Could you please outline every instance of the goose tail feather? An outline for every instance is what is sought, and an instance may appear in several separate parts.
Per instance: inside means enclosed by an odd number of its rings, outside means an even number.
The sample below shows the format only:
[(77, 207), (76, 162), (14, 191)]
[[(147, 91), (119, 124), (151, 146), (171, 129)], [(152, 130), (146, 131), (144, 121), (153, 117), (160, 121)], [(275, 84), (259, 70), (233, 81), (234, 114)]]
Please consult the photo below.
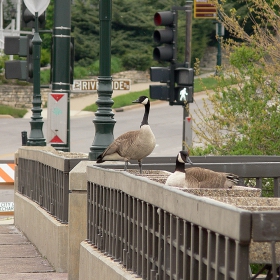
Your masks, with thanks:
[(240, 183), (239, 182), (239, 176), (236, 175), (231, 173), (226, 173), (226, 175), (227, 179), (231, 181), (236, 184)]

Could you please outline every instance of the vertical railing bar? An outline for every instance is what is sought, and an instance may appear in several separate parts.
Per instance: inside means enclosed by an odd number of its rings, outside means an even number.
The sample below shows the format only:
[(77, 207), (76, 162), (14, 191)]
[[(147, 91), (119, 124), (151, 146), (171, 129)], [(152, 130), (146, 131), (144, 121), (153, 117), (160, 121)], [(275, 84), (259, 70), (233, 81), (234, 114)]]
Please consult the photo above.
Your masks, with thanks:
[(191, 223), (191, 240), (190, 257), (190, 280), (197, 280), (193, 277), (197, 277), (194, 274), (195, 259), (194, 258), (194, 244), (195, 240), (194, 231), (194, 225), (195, 224)]
[(215, 256), (215, 280), (218, 280), (219, 270), (219, 257), (220, 241), (219, 235), (220, 234), (216, 233), (216, 241)]
[(169, 217), (169, 231), (168, 233), (170, 238), (169, 247), (169, 261), (170, 275), (170, 279), (174, 278), (173, 277), (174, 272), (173, 263), (174, 259), (173, 261), (173, 240), (175, 239), (174, 236), (173, 223), (173, 219), (175, 219), (175, 218), (170, 212)]
[(96, 243), (97, 248), (100, 249), (100, 245), (98, 241), (98, 237), (99, 231), (98, 233), (99, 228), (98, 223), (98, 217), (99, 213), (98, 209), (99, 199), (100, 190), (101, 186), (99, 185), (97, 185), (94, 195), (94, 219), (93, 223), (94, 225), (94, 229), (93, 229), (95, 237), (94, 242), (95, 245)]
[(212, 235), (210, 230), (208, 228), (207, 233), (207, 265), (206, 278), (207, 280), (211, 280), (211, 256), (212, 258), (211, 254), (213, 245), (212, 242)]
[(132, 202), (132, 197), (130, 196), (128, 196), (128, 213), (127, 217), (128, 225), (128, 238), (127, 245), (128, 243), (127, 250), (127, 269), (132, 269), (132, 247), (131, 249), (132, 243), (131, 244), (132, 239), (131, 236), (133, 229), (131, 223), (132, 222), (131, 219), (130, 215), (131, 211), (131, 207), (133, 207)]
[(274, 177), (274, 197), (280, 197), (280, 177), (276, 177), (275, 179)]
[(106, 196), (106, 228), (105, 247), (106, 255), (109, 255), (110, 253), (110, 249), (109, 245), (110, 241), (110, 208), (110, 189), (106, 187), (105, 186)]
[(123, 218), (124, 230), (122, 244), (123, 242), (123, 263), (126, 268), (127, 264), (127, 260), (128, 248), (127, 244), (128, 240), (128, 219), (127, 221), (128, 213), (128, 195), (124, 193), (123, 192), (124, 196), (124, 205)]
[(91, 234), (91, 201), (90, 196), (91, 198), (91, 192), (92, 190), (91, 185), (94, 183), (88, 182), (87, 183), (87, 240), (90, 241), (92, 240), (90, 240)]
[(124, 203), (124, 192), (120, 191), (119, 195), (120, 197), (119, 214), (118, 212), (119, 222), (119, 227), (118, 246), (118, 257), (120, 262), (123, 263), (123, 253), (122, 255), (123, 249), (123, 229), (124, 225), (123, 216), (124, 211), (123, 207)]
[(225, 279), (229, 279), (229, 274), (230, 276), (229, 270), (230, 264), (229, 266), (230, 256), (230, 244), (229, 244), (230, 242), (229, 237), (225, 236), (225, 276), (224, 274)]
[[(157, 242), (156, 235), (156, 216), (158, 215), (156, 209), (157, 208), (153, 205), (151, 205), (152, 209), (152, 244), (152, 253), (151, 262), (152, 260), (151, 270), (152, 270), (150, 275), (149, 275), (151, 280), (153, 280), (153, 275), (155, 275), (157, 271), (156, 270), (157, 253), (156, 250), (156, 240)], [(150, 265), (150, 262), (149, 263)]]
[[(153, 253), (153, 229), (149, 227), (152, 226), (153, 220), (153, 215), (151, 205), (148, 203), (146, 203), (146, 224), (147, 228), (146, 233), (146, 238), (147, 242), (146, 249), (146, 274), (147, 280), (150, 280), (151, 275), (150, 274), (152, 267), (150, 260), (150, 252), (152, 252), (152, 257), (154, 256)], [(152, 224), (151, 222), (152, 220)]]
[(260, 189), (262, 189), (262, 178), (260, 177), (256, 177), (256, 187)]
[(162, 238), (164, 243), (163, 254), (163, 280), (166, 280), (166, 275), (167, 259), (166, 260), (167, 252), (167, 213), (164, 209), (163, 214), (164, 212), (164, 217), (163, 221), (164, 219), (163, 226), (164, 230), (163, 231), (163, 238)]
[(201, 280), (204, 278), (202, 276), (203, 272), (203, 268), (202, 251), (204, 245), (203, 236), (202, 226), (201, 228), (201, 226), (197, 227), (199, 228), (199, 233), (198, 240), (199, 238), (198, 244), (199, 248), (198, 249), (198, 255), (199, 253), (198, 260), (198, 270), (199, 272), (198, 279)]
[(120, 229), (119, 231), (120, 225), (119, 215), (120, 209), (119, 210), (120, 205), (120, 201), (119, 203), (120, 197), (120, 191), (118, 190), (115, 191), (116, 197), (115, 214), (115, 249), (114, 247), (115, 255), (115, 260), (118, 261), (120, 260), (118, 254), (119, 243), (119, 239)]
[(180, 257), (179, 252), (180, 254), (180, 221), (179, 217), (176, 217), (176, 249), (175, 266), (175, 279), (178, 280), (179, 280), (180, 274), (179, 257)]
[(148, 230), (147, 217), (147, 209), (146, 205), (148, 205), (143, 201), (141, 201), (142, 215), (141, 213), (142, 219), (142, 245), (141, 243), (142, 247), (142, 278), (146, 279), (147, 275), (147, 270), (146, 272), (147, 265), (146, 258), (148, 258), (148, 253), (146, 249), (147, 247), (147, 241), (148, 239), (147, 234)]
[(141, 267), (140, 262), (141, 258), (140, 247), (140, 239), (141, 235), (140, 230), (141, 232), (140, 225), (140, 206), (141, 202), (138, 198), (136, 204), (137, 219), (136, 228), (136, 253), (136, 271), (139, 276), (141, 273), (140, 269)]
[(163, 220), (162, 213), (162, 209), (158, 208), (157, 212), (159, 216), (159, 222), (158, 239), (158, 274), (157, 274), (159, 279), (162, 279), (162, 261), (163, 257), (162, 256), (162, 249), (161, 245), (162, 241), (162, 232), (161, 234), (162, 229), (164, 226), (162, 220)]
[(183, 254), (183, 280), (188, 280), (187, 277), (187, 273), (189, 266), (188, 268), (188, 263), (187, 258), (188, 260), (187, 251), (187, 237), (188, 239), (187, 232), (187, 224), (186, 220), (183, 220)]

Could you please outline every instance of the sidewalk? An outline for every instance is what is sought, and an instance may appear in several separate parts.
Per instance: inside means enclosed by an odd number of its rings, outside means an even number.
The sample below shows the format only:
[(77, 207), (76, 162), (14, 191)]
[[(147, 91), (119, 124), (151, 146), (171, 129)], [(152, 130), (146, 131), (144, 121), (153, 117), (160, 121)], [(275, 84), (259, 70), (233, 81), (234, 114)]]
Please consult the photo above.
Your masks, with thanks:
[(68, 273), (56, 273), (53, 268), (48, 262), (46, 258), (42, 257), (33, 244), (15, 227), (13, 217), (5, 218), (6, 219), (0, 217), (0, 280), (68, 280)]

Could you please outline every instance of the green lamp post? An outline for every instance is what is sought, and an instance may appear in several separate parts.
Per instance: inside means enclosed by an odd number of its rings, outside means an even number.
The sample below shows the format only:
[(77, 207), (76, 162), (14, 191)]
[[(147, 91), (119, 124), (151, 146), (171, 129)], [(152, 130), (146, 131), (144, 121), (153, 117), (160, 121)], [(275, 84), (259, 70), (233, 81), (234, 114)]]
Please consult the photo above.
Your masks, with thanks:
[(29, 10), (35, 17), (35, 29), (34, 36), (32, 41), (33, 51), (32, 50), (33, 56), (33, 97), (32, 106), (33, 104), (31, 122), (30, 120), (31, 130), (30, 135), (27, 141), (27, 146), (46, 146), (46, 141), (44, 137), (42, 129), (43, 125), (43, 122), (41, 114), (42, 110), (41, 108), (42, 100), (41, 102), (40, 83), (40, 69), (41, 47), (41, 43), (42, 41), (39, 34), (38, 27), (38, 18), (45, 10), (48, 7), (50, 0), (24, 0), (25, 5)]
[(116, 122), (113, 117), (114, 115), (111, 108), (114, 102), (111, 98), (113, 90), (112, 89), (111, 64), (111, 28), (112, 6), (112, 0), (100, 0), (100, 10), (99, 14), (100, 20), (100, 62), (99, 67), (100, 75), (98, 78), (98, 98), (96, 102), (98, 106), (98, 109), (95, 115), (93, 122), (95, 126), (95, 135), (93, 143), (90, 149), (89, 156), (89, 160), (95, 160), (114, 139), (113, 134), (113, 129)]

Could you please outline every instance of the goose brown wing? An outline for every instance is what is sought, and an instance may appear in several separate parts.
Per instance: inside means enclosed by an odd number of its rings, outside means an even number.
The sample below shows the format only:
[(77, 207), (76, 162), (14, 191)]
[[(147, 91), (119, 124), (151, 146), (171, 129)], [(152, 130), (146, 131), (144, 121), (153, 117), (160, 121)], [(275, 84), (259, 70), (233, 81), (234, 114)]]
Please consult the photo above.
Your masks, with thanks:
[(190, 176), (196, 178), (199, 183), (199, 188), (223, 188), (226, 180), (226, 178), (225, 174), (217, 172), (211, 170), (198, 167), (193, 167), (191, 168), (187, 168), (186, 171), (186, 179)]
[(200, 184), (200, 182), (193, 176), (189, 174), (190, 175), (186, 175), (185, 179), (185, 183), (184, 187), (187, 188), (199, 188)]
[(138, 132), (136, 131), (130, 131), (121, 135), (114, 140), (107, 148), (103, 153), (103, 156), (107, 154), (119, 153), (122, 156), (125, 149), (130, 146), (133, 141), (133, 135)]

